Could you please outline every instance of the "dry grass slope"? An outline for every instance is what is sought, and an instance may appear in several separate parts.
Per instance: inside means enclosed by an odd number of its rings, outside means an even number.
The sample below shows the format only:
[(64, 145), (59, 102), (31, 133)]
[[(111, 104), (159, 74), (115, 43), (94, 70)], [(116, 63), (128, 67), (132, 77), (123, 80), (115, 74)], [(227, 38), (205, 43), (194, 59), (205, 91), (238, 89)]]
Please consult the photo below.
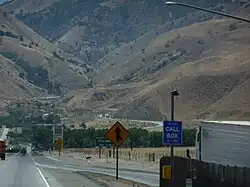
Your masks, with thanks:
[(6, 5), (5, 7), (10, 10), (15, 14), (30, 12), (30, 13), (45, 9), (47, 7), (48, 7), (54, 3), (58, 1), (58, 0), (25, 0), (14, 0), (14, 1)]
[[(249, 25), (232, 20), (226, 19), (221, 20), (212, 20), (197, 24), (193, 24), (185, 27), (161, 34), (152, 38), (148, 37), (151, 33), (146, 34), (144, 44), (142, 38), (138, 38), (139, 45), (135, 42), (122, 47), (118, 49), (114, 52), (106, 56), (103, 60), (107, 62), (103, 67), (97, 82), (99, 87), (91, 89), (91, 92), (85, 92), (83, 98), (81, 90), (70, 102), (68, 106), (80, 106), (76, 103), (81, 103), (81, 107), (107, 107), (118, 108), (117, 116), (124, 116), (125, 112), (130, 118), (145, 119), (160, 119), (169, 117), (169, 105), (170, 91), (172, 86), (176, 87), (181, 93), (180, 97), (176, 98), (176, 119), (194, 119), (205, 118), (216, 119), (220, 118), (227, 119), (249, 119), (248, 115), (250, 111), (249, 88), (249, 74), (250, 63), (249, 44), (250, 40), (249, 35), (250, 30)], [(249, 6), (245, 5), (237, 13), (246, 16), (249, 14)], [(92, 98), (98, 93), (103, 96), (98, 101)], [(113, 88), (114, 93), (110, 94)], [(117, 86), (107, 86), (117, 84)]]
[[(53, 51), (55, 51), (55, 46), (34, 32), (29, 28), (9, 14), (4, 8), (0, 8), (0, 60), (1, 74), (0, 72), (1, 80), (1, 103), (7, 103), (6, 99), (12, 99), (26, 97), (30, 97), (48, 94), (46, 90), (33, 83), (26, 78), (25, 78), (27, 71), (33, 68), (35, 71), (40, 68), (42, 72), (47, 71), (49, 80), (54, 84), (61, 85), (61, 91), (65, 93), (68, 89), (81, 88), (90, 83), (84, 72), (85, 69), (74, 64), (63, 58), (57, 56)], [(15, 59), (19, 59), (15, 63)], [(24, 62), (28, 62), (25, 66)]]

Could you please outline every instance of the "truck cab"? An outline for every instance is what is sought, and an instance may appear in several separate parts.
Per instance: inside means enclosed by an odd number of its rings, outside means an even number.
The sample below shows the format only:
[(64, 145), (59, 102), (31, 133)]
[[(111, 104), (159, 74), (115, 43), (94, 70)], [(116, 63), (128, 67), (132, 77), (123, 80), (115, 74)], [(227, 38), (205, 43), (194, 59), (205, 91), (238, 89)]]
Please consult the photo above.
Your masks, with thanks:
[(5, 160), (5, 153), (6, 145), (6, 141), (4, 140), (0, 140), (0, 156), (1, 160)]

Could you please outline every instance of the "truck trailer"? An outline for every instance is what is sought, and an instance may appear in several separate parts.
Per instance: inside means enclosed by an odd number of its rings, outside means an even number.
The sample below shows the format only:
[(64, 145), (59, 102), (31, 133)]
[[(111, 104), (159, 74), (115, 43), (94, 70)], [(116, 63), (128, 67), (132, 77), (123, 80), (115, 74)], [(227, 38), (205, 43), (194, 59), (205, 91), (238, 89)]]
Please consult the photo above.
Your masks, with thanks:
[(202, 121), (197, 132), (196, 137), (196, 155), (197, 159), (202, 161), (224, 165), (243, 167), (250, 167), (250, 121)]

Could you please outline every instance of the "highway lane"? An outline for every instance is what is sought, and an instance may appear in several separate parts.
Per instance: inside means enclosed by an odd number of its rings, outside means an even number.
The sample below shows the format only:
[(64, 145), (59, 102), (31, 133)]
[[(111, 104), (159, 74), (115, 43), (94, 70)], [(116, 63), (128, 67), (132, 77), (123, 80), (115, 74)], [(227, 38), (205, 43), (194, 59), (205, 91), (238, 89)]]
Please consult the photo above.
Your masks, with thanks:
[[(97, 168), (89, 166), (79, 166), (72, 163), (68, 164), (60, 160), (56, 159), (52, 159), (45, 156), (38, 156), (30, 157), (32, 156), (7, 155), (5, 161), (0, 161), (0, 186), (3, 187), (62, 187), (65, 185), (65, 181), (71, 180), (71, 178), (66, 178), (71, 176), (73, 178), (78, 176), (71, 171), (77, 171), (90, 172), (99, 174), (103, 174), (111, 176), (115, 176), (115, 169), (101, 168)], [(159, 186), (159, 174), (154, 174), (146, 173), (135, 171), (131, 171), (119, 170), (119, 178), (127, 179), (144, 184), (152, 186)], [(68, 171), (71, 172), (67, 174), (63, 173), (59, 178), (54, 177), (56, 170), (60, 171)], [(56, 169), (52, 174), (49, 169)], [(86, 182), (85, 179), (77, 178), (83, 180), (81, 181)]]
[(3, 187), (50, 187), (46, 182), (46, 181), (40, 169), (37, 168), (34, 162), (30, 156), (25, 156), (11, 155), (7, 155), (5, 160), (0, 160), (0, 186)]
[[(77, 165), (72, 162), (72, 164), (66, 163), (59, 159), (57, 159), (50, 157), (43, 156), (39, 156), (37, 157), (33, 157), (35, 161), (37, 166), (40, 168), (48, 168), (61, 170), (76, 171), (90, 172), (94, 173), (107, 175), (115, 177), (115, 169), (107, 168), (99, 168), (101, 167), (96, 168), (92, 166), (81, 166)], [(123, 170), (119, 170), (119, 178), (121, 178), (147, 185), (154, 187), (160, 186), (159, 185), (159, 174), (147, 173), (143, 172)], [(188, 179), (186, 186), (186, 187), (190, 187), (192, 186), (192, 182)]]
[[(37, 157), (33, 157), (36, 163), (39, 168), (43, 168), (62, 169), (72, 171), (84, 171), (96, 173), (109, 175), (111, 176), (115, 176), (115, 169), (99, 168), (92, 167), (90, 166), (85, 166), (84, 168), (73, 164), (67, 164), (59, 160), (55, 159), (54, 160), (44, 156), (35, 156)], [(145, 184), (152, 186), (159, 186), (159, 175), (157, 174), (153, 174), (140, 172), (136, 172), (120, 170), (119, 173), (119, 177), (121, 178), (130, 180)]]

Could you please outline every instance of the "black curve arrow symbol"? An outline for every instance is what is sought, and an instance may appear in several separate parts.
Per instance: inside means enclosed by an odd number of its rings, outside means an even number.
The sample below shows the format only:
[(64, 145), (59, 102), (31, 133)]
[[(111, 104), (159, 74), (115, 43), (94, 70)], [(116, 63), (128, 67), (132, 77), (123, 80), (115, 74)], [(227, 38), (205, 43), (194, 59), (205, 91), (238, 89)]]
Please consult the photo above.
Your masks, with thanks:
[(118, 142), (123, 140), (121, 136), (121, 131), (120, 127), (118, 127), (115, 129), (116, 135), (116, 139)]

